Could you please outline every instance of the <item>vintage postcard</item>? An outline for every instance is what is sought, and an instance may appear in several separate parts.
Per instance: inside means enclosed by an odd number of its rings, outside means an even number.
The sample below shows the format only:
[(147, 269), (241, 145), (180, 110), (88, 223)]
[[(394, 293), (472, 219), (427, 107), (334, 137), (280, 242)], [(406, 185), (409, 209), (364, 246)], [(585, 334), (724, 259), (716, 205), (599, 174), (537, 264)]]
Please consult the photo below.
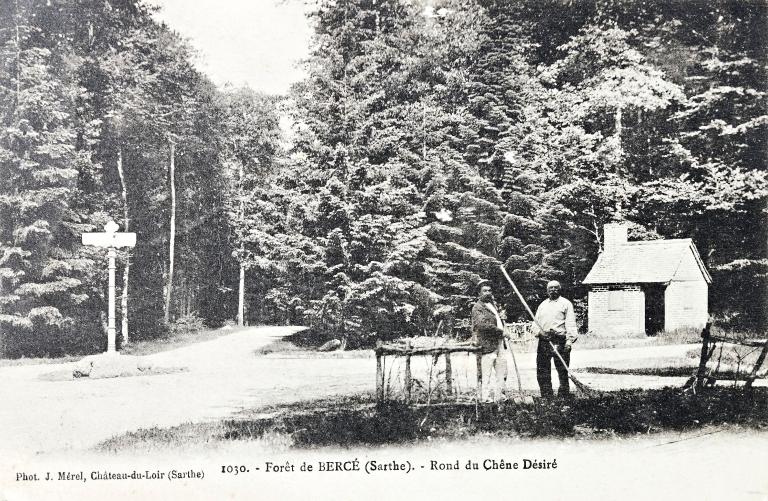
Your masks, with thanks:
[(0, 501), (63, 499), (328, 499), (767, 500), (768, 458), (768, 224), (768, 3), (755, 0), (0, 0)]

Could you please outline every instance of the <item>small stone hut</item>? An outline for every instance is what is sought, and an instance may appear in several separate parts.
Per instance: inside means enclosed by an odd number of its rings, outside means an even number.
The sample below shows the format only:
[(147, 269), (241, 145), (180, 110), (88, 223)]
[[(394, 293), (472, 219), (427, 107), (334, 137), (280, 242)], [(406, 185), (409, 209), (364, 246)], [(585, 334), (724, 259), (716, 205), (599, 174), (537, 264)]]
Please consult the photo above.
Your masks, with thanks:
[(708, 288), (712, 279), (691, 239), (654, 240), (628, 242), (627, 237), (627, 226), (622, 224), (607, 224), (604, 228), (604, 249), (583, 282), (588, 288), (588, 326), (590, 331), (596, 334), (644, 333), (653, 335), (663, 330), (668, 331), (685, 327), (702, 328), (708, 320)]

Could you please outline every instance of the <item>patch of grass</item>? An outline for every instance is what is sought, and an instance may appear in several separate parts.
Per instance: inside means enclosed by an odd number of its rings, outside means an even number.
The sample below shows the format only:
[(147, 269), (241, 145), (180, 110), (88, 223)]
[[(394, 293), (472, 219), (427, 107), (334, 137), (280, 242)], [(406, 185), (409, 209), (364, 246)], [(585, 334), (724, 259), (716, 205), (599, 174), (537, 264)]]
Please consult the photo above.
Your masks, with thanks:
[(62, 364), (77, 361), (81, 359), (82, 355), (72, 356), (66, 356), (51, 358), (23, 358), (25, 357), (14, 359), (0, 359), (0, 367), (8, 367), (32, 365), (55, 364)]
[[(762, 348), (758, 347), (746, 346), (728, 343), (717, 343), (713, 353), (707, 364), (708, 369), (718, 373), (741, 374), (750, 373), (756, 363)], [(696, 367), (698, 365), (701, 353), (700, 348), (691, 349), (687, 354), (688, 358), (695, 361)], [(762, 368), (758, 373), (763, 375), (766, 370), (766, 363), (764, 362)]]
[(653, 367), (622, 369), (607, 367), (588, 367), (576, 370), (573, 372), (581, 372), (601, 374), (620, 375), (650, 376), (667, 377), (682, 377), (691, 376), (693, 369), (686, 367), (668, 367)]
[(209, 422), (205, 423), (187, 423), (171, 428), (159, 428), (155, 427), (127, 433), (110, 438), (96, 446), (96, 450), (103, 452), (116, 452), (130, 450), (140, 450), (144, 452), (165, 451), (172, 449), (179, 449), (205, 445), (214, 442), (217, 436), (221, 436), (225, 431), (223, 423), (217, 422)]
[[(137, 341), (124, 346), (119, 350), (120, 354), (126, 355), (143, 356), (170, 350), (214, 339), (237, 332), (245, 328), (231, 327), (224, 328), (179, 332), (157, 339)], [(86, 355), (70, 355), (56, 358), (36, 358), (0, 359), (0, 367), (48, 364), (60, 364), (78, 361)]]
[(172, 334), (158, 339), (137, 341), (130, 343), (126, 346), (122, 347), (120, 354), (127, 355), (143, 356), (179, 348), (205, 341), (232, 334), (244, 329), (241, 327), (226, 327), (224, 328), (203, 330), (186, 333), (182, 333)]
[(330, 358), (334, 359), (339, 358), (370, 358), (374, 356), (373, 350), (338, 350), (322, 352), (306, 345), (298, 345), (286, 338), (275, 340), (253, 352), (258, 356), (270, 356), (278, 358), (310, 358), (314, 359), (323, 358)]
[[(636, 333), (632, 334), (624, 333), (609, 335), (584, 334), (579, 336), (576, 345), (577, 349), (601, 349), (641, 347), (696, 343), (701, 341), (701, 329), (684, 328), (666, 332), (662, 332), (654, 336), (648, 336), (643, 333)], [(284, 338), (285, 342), (293, 343), (296, 348), (306, 348), (311, 350), (329, 338), (311, 330), (305, 330)], [(516, 353), (531, 353), (537, 351), (538, 341), (537, 337), (520, 342), (513, 342), (512, 346)], [(446, 338), (438, 337), (419, 337), (411, 339), (414, 345), (429, 343), (442, 343)], [(276, 353), (281, 351), (282, 347), (278, 347), (269, 353)], [(283, 351), (297, 351), (292, 348)], [(359, 350), (366, 353), (366, 350)]]
[[(90, 377), (74, 378), (72, 369), (65, 369), (42, 374), (38, 378), (38, 380), (43, 381), (55, 382), (62, 381), (76, 381), (74, 380), (84, 381), (103, 378)], [(152, 367), (135, 374), (122, 374), (118, 377), (134, 377), (172, 374), (184, 372), (188, 372), (189, 369), (185, 367)]]
[(256, 355), (266, 355), (279, 353), (280, 354), (286, 354), (302, 352), (308, 352), (313, 351), (309, 348), (304, 346), (299, 346), (292, 342), (284, 339), (277, 339), (262, 347), (254, 351)]
[(698, 357), (691, 357), (683, 356), (679, 357), (665, 356), (667, 357), (647, 358), (643, 358), (627, 360), (618, 360), (604, 363), (598, 366), (589, 367), (574, 369), (575, 372), (593, 372), (598, 373), (629, 374), (633, 371), (652, 371), (667, 368), (684, 370), (688, 372), (684, 375), (690, 375), (694, 369), (698, 366)]
[(652, 338), (658, 338), (658, 342), (661, 344), (678, 344), (701, 343), (701, 335), (702, 329), (699, 329), (687, 327), (688, 328), (680, 328), (669, 331), (665, 331), (661, 332)]
[(701, 342), (701, 331), (696, 329), (677, 329), (677, 330), (666, 332), (662, 332), (654, 336), (648, 336), (642, 333), (629, 334), (601, 335), (587, 334), (579, 337), (577, 344), (585, 349), (629, 348), (637, 347), (658, 346), (678, 344), (688, 344)]
[[(580, 372), (604, 374), (670, 377), (685, 377), (692, 376), (698, 367), (699, 362), (700, 350), (696, 348), (688, 351), (684, 357), (669, 357), (625, 360), (608, 362), (602, 365), (574, 369), (574, 372)], [(718, 357), (718, 351), (707, 365), (712, 374), (724, 382), (735, 379), (744, 380), (745, 376), (750, 372), (758, 355), (754, 349), (750, 355), (742, 359), (740, 366), (729, 352), (724, 350), (723, 357)], [(718, 368), (718, 358), (721, 362)]]
[(434, 406), (411, 406), (395, 401), (376, 407), (370, 395), (298, 403), (245, 412), (234, 418), (210, 424), (188, 424), (172, 428), (144, 430), (114, 438), (100, 444), (99, 449), (116, 452), (129, 449), (149, 450), (192, 443), (219, 446), (240, 441), (265, 441), (295, 448), (373, 446), (385, 444), (404, 444), (437, 439), (450, 440), (471, 438), (477, 436), (516, 437), (596, 437), (639, 434), (672, 430), (683, 431), (714, 425), (732, 424), (762, 430), (768, 429), (768, 388), (756, 388), (748, 395), (737, 389), (714, 387), (693, 396), (675, 387), (656, 390), (624, 390), (576, 400), (539, 400), (531, 404), (485, 404), (451, 403)]
[[(646, 346), (657, 346), (675, 344), (701, 344), (701, 329), (693, 328), (680, 328), (669, 331), (664, 331), (652, 336), (648, 336), (642, 333), (602, 335), (587, 334), (580, 336), (578, 343), (588, 349), (641, 347)], [(725, 329), (715, 323), (712, 327), (712, 334), (733, 339), (765, 339), (765, 334), (756, 331)]]

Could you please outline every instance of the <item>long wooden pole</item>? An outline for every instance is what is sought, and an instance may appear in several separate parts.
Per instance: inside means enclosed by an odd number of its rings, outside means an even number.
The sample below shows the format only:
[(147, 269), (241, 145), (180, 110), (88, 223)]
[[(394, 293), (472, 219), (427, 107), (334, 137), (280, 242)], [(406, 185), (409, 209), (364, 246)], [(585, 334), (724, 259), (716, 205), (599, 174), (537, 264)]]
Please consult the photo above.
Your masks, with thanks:
[(503, 266), (500, 266), (500, 268), (505, 277), (518, 297), (534, 323), (535, 323), (540, 330), (540, 332), (544, 332), (544, 330), (537, 320), (534, 314), (530, 308), (522, 295), (511, 278), (508, 274)]
[(508, 344), (507, 342), (507, 347), (512, 357), (514, 367), (516, 374), (519, 392), (522, 396), (522, 387), (521, 382), (520, 375), (516, 361), (515, 355), (513, 350), (511, 340)]

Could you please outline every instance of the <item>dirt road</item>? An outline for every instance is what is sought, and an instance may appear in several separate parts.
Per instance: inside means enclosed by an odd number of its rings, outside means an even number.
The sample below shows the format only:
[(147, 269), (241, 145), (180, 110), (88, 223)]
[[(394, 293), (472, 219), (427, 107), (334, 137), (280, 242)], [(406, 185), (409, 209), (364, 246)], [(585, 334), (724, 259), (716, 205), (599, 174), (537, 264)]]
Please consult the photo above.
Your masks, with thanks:
[[(0, 448), (0, 455), (45, 453), (86, 449), (109, 437), (141, 428), (171, 426), (187, 422), (196, 422), (226, 417), (243, 408), (373, 390), (375, 363), (374, 358), (283, 358), (271, 356), (255, 356), (254, 351), (275, 339), (296, 332), (294, 327), (257, 327), (194, 345), (145, 357), (158, 366), (185, 366), (189, 371), (172, 374), (92, 380), (48, 381), (41, 379), (45, 374), (72, 368), (73, 364), (25, 366), (0, 368)], [(670, 356), (687, 352), (688, 346), (664, 346), (663, 347), (599, 350), (574, 352), (573, 367), (592, 365), (599, 361)], [(635, 377), (580, 374), (579, 378), (598, 388), (611, 389), (618, 387), (658, 387), (682, 382), (682, 378)], [(474, 387), (473, 357), (455, 356), (454, 363), (457, 384), (464, 389)], [(529, 353), (517, 355), (524, 389), (535, 389), (534, 355)], [(425, 358), (413, 362), (414, 377), (424, 376), (430, 369), (429, 359)], [(394, 385), (400, 371), (390, 364)], [(513, 378), (509, 384), (515, 388), (516, 383)]]

